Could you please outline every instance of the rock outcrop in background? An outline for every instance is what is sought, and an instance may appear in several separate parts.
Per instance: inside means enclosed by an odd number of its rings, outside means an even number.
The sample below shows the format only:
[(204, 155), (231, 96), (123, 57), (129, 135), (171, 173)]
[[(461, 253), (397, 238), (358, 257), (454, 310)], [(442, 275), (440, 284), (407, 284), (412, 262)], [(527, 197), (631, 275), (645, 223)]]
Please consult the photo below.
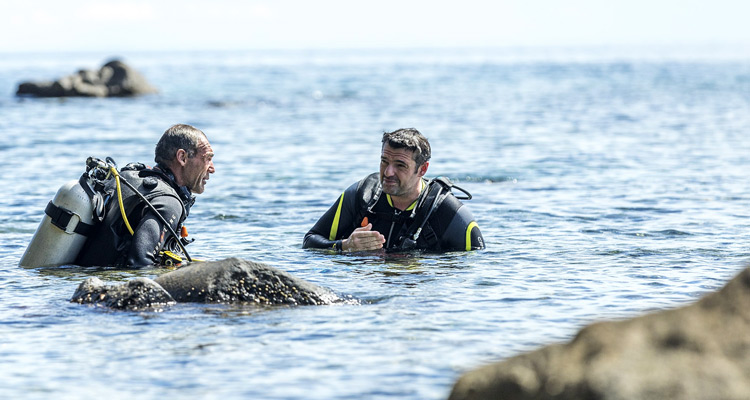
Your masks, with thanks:
[(157, 93), (157, 89), (150, 85), (142, 75), (132, 68), (119, 60), (114, 60), (107, 63), (98, 70), (81, 70), (74, 74), (63, 77), (53, 82), (25, 82), (20, 84), (15, 95), (22, 96), (47, 97), (126, 97)]
[(117, 285), (107, 285), (96, 277), (89, 278), (79, 285), (70, 301), (82, 304), (97, 304), (115, 309), (132, 310), (154, 309), (180, 302), (223, 303), (249, 303), (263, 305), (315, 305), (330, 304), (344, 301), (328, 289), (312, 284), (285, 272), (261, 263), (257, 263), (235, 258), (230, 258), (222, 261), (194, 263), (162, 275), (154, 279), (137, 278), (126, 283)]
[(553, 345), (466, 373), (456, 382), (449, 400), (490, 399), (558, 399), (580, 400), (585, 399), (639, 400), (652, 399), (710, 399), (737, 400), (750, 398), (750, 269), (746, 269), (719, 291), (708, 295), (691, 305), (625, 320), (596, 323), (583, 328), (570, 343)]

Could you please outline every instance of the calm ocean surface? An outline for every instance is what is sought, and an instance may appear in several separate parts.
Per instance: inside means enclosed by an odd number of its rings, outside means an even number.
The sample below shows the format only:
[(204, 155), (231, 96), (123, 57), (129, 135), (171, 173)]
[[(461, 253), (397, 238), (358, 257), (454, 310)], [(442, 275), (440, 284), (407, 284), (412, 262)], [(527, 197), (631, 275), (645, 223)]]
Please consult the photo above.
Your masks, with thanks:
[[(567, 341), (583, 324), (687, 304), (718, 288), (742, 269), (750, 257), (750, 57), (748, 49), (595, 50), (513, 50), (484, 50), (179, 53), (122, 54), (123, 60), (144, 74), (162, 93), (133, 99), (18, 99), (13, 95), (20, 81), (54, 79), (81, 69), (98, 69), (110, 54), (0, 54), (0, 160), (0, 399), (144, 398), (259, 399), (445, 399), (456, 377), (469, 369), (553, 342)], [(205, 131), (214, 145), (216, 171), (188, 218), (192, 256), (208, 259), (237, 257), (264, 262), (360, 301), (359, 305), (277, 308), (230, 305), (179, 304), (159, 312), (119, 312), (67, 302), (84, 278), (95, 275), (111, 283), (165, 272), (161, 270), (127, 271), (76, 268), (24, 269), (16, 265), (38, 224), (45, 206), (62, 184), (81, 175), (87, 156), (112, 157), (122, 166), (131, 161), (153, 162), (153, 148), (161, 132), (174, 123), (190, 123)], [(430, 139), (434, 154), (427, 176), (448, 175), (475, 196), (468, 204), (481, 228), (487, 245), (486, 251), (438, 255), (331, 254), (300, 249), (303, 235), (349, 184), (378, 169), (381, 132), (415, 126)]]

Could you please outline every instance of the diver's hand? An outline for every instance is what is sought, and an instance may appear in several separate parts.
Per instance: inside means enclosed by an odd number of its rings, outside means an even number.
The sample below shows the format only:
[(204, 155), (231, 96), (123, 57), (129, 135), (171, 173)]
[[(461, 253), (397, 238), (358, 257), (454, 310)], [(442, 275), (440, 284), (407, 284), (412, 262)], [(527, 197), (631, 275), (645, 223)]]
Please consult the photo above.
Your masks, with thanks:
[(359, 251), (374, 250), (382, 248), (385, 241), (385, 237), (377, 231), (372, 231), (372, 224), (369, 223), (363, 227), (355, 229), (350, 236), (342, 241), (342, 249), (345, 251)]

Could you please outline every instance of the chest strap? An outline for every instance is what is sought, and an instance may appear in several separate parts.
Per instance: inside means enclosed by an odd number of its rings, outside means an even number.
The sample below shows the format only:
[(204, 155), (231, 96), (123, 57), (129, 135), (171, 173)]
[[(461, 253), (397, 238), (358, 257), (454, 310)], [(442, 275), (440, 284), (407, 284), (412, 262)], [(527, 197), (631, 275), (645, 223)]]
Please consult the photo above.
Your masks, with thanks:
[(417, 241), (422, 233), (426, 225), (429, 228), (425, 232), (423, 239), (428, 242), (431, 246), (439, 241), (433, 229), (429, 226), (428, 221), (435, 210), (438, 209), (447, 196), (452, 193), (452, 189), (455, 188), (466, 195), (455, 197), (467, 200), (472, 198), (471, 194), (467, 191), (457, 186), (449, 179), (441, 176), (430, 180), (428, 184), (428, 189), (422, 192), (427, 194), (424, 197), (418, 200), (417, 208), (417, 213), (412, 224), (406, 230), (400, 238), (400, 248), (406, 250), (412, 249), (416, 248)]

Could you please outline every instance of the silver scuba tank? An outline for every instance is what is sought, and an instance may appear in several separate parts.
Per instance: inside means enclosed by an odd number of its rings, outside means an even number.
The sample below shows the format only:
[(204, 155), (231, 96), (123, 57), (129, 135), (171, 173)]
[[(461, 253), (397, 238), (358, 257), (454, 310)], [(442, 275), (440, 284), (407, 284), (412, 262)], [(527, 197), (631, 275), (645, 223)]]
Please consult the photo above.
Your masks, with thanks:
[(42, 267), (66, 265), (74, 263), (77, 256), (87, 239), (87, 235), (93, 230), (94, 208), (92, 200), (82, 186), (86, 182), (82, 179), (70, 181), (61, 186), (53, 200), (46, 207), (45, 214), (25, 252), (19, 262), (19, 266), (26, 267)]

